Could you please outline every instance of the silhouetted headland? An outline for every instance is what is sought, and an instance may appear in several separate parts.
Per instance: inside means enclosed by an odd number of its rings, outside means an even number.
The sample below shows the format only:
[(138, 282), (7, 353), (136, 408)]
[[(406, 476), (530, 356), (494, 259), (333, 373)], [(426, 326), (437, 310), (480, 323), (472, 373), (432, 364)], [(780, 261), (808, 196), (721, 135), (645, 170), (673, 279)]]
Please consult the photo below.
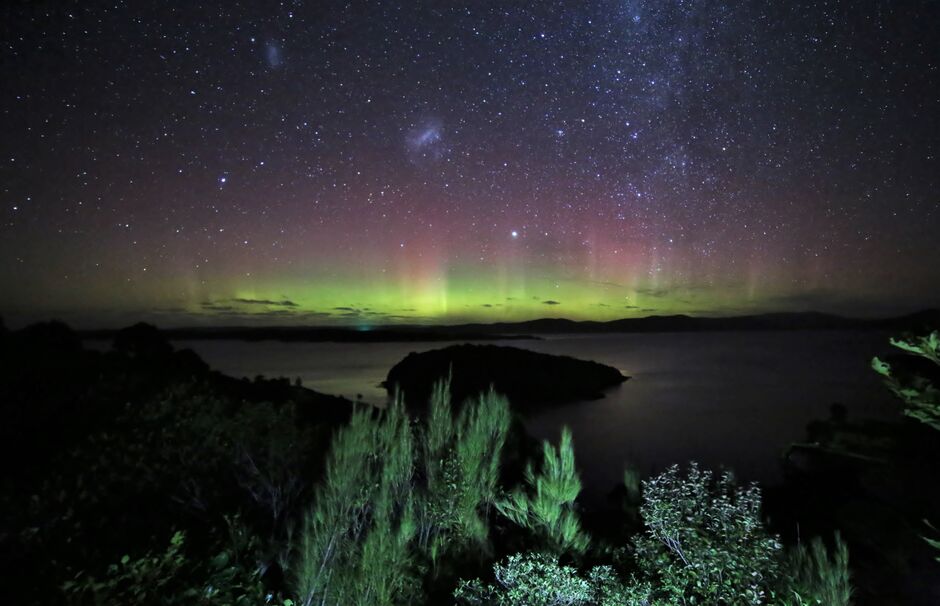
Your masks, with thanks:
[(420, 353), (411, 353), (390, 370), (383, 385), (392, 393), (397, 387), (404, 393), (409, 406), (422, 406), (428, 401), (433, 383), (440, 378), (451, 376), (451, 394), (456, 403), (485, 391), (492, 385), (496, 391), (507, 396), (515, 408), (526, 409), (543, 403), (558, 403), (601, 398), (604, 390), (618, 385), (629, 379), (617, 369), (600, 363), (563, 356), (551, 355), (505, 346), (463, 344)]

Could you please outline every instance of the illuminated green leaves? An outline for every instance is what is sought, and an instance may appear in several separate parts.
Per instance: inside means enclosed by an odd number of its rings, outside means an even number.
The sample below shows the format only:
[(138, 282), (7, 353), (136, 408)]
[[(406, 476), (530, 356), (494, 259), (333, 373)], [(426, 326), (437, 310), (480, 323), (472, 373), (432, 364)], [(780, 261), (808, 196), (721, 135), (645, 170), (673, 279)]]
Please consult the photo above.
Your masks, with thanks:
[(738, 487), (730, 473), (725, 473), (716, 479), (711, 472), (702, 470), (693, 462), (684, 475), (676, 465), (645, 483), (641, 511), (646, 531), (635, 539), (635, 552), (640, 568), (653, 583), (657, 593), (668, 603), (757, 605), (764, 604), (768, 588), (775, 576), (777, 558), (783, 546), (765, 531), (760, 515), (761, 495), (758, 486)]
[(301, 604), (377, 606), (408, 602), (420, 588), (417, 574), (425, 555), (433, 564), (452, 549), (486, 541), (489, 530), (482, 509), (494, 500), (501, 453), (509, 425), (509, 407), (505, 399), (491, 391), (466, 404), (454, 420), (447, 382), (435, 385), (426, 428), (414, 428), (399, 396), (383, 414), (371, 409), (356, 410), (348, 426), (336, 435), (327, 464), (326, 477), (305, 520), (296, 566), (295, 587)]
[[(919, 375), (900, 376), (890, 365), (876, 357), (871, 362), (873, 370), (884, 377), (886, 386), (905, 404), (904, 414), (940, 431), (940, 390), (928, 379)], [(928, 360), (940, 367), (940, 333), (934, 331), (925, 336), (916, 336), (903, 339), (890, 339), (891, 344), (901, 350), (918, 357)]]
[(589, 543), (589, 538), (582, 530), (575, 508), (575, 501), (581, 490), (580, 478), (575, 468), (571, 431), (567, 427), (562, 430), (561, 441), (557, 449), (545, 440), (543, 444), (543, 459), (538, 473), (529, 463), (525, 473), (526, 488), (518, 488), (496, 504), (500, 513), (516, 524), (529, 530), (541, 547), (553, 553), (584, 553)]

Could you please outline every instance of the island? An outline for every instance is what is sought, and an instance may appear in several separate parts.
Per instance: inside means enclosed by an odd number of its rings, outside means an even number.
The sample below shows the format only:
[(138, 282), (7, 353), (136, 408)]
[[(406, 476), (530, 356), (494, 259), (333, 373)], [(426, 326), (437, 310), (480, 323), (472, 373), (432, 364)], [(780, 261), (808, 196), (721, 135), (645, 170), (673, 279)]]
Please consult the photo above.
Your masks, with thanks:
[(390, 370), (382, 385), (392, 394), (399, 389), (410, 408), (420, 408), (426, 405), (434, 382), (450, 376), (452, 400), (459, 403), (492, 387), (498, 392), (508, 397), (514, 409), (525, 412), (535, 411), (547, 405), (601, 398), (605, 390), (619, 385), (629, 378), (613, 367), (592, 361), (582, 360), (567, 356), (551, 355), (508, 346), (463, 344), (419, 353), (411, 352)]

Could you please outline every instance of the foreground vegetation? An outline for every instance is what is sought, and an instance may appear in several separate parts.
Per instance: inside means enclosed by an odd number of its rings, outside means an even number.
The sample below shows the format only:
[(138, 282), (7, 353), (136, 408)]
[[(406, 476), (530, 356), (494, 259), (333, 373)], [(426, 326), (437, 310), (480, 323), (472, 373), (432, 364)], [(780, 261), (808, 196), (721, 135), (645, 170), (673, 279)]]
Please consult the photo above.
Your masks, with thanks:
[[(557, 442), (531, 446), (506, 399), (493, 391), (452, 403), (447, 380), (437, 383), (422, 414), (412, 415), (398, 396), (384, 411), (324, 396), (280, 380), (236, 381), (211, 372), (190, 352), (174, 352), (154, 329), (139, 326), (119, 335), (112, 353), (87, 352), (64, 325), (48, 324), (0, 336), (4, 354), (4, 449), (2, 564), (18, 581), (3, 589), (8, 604), (205, 604), (358, 605), (413, 604), (622, 606), (753, 605), (846, 605), (865, 600), (853, 587), (854, 556), (835, 525), (820, 529), (819, 536), (793, 540), (768, 525), (758, 485), (738, 483), (730, 472), (713, 473), (696, 465), (674, 466), (649, 479), (625, 469), (620, 512), (598, 525), (579, 506), (580, 485), (572, 436), (563, 430)], [(913, 418), (931, 426), (937, 410), (936, 390), (925, 375), (899, 373), (894, 366), (875, 361)], [(928, 360), (938, 352), (936, 334), (921, 341), (902, 341)], [(929, 526), (920, 532), (933, 542)]]

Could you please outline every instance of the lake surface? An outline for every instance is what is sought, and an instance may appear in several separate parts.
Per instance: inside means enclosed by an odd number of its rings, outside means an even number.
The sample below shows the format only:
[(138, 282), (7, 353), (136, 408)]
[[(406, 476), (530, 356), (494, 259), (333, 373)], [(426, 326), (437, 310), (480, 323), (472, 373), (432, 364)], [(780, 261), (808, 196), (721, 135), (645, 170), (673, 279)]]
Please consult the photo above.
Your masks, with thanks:
[[(500, 342), (541, 352), (594, 360), (616, 367), (632, 378), (599, 400), (568, 404), (530, 417), (525, 424), (534, 436), (556, 440), (563, 425), (571, 427), (588, 499), (599, 498), (621, 481), (623, 465), (629, 463), (647, 475), (670, 464), (696, 460), (709, 467), (732, 467), (740, 477), (772, 482), (779, 478), (781, 454), (792, 441), (804, 439), (806, 423), (827, 416), (831, 403), (844, 403), (851, 417), (888, 417), (900, 414), (900, 408), (869, 367), (871, 357), (889, 352), (886, 332), (815, 331), (811, 332), (738, 332), (577, 335), (550, 335), (541, 340)], [(177, 342), (178, 347), (191, 347), (215, 369), (234, 376), (300, 377), (304, 385), (315, 390), (378, 403), (386, 401), (385, 391), (378, 386), (390, 368), (410, 352), (441, 348), (450, 343), (298, 343), (219, 341)]]

